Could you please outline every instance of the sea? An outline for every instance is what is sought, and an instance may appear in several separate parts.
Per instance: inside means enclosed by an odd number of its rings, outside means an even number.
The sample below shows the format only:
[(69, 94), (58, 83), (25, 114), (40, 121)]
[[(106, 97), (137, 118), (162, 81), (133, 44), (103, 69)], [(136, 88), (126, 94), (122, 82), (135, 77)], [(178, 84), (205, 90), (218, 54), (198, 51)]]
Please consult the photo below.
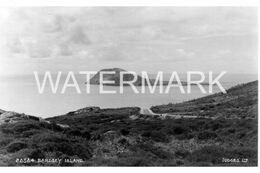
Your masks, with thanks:
[[(61, 91), (67, 74), (62, 75), (57, 92), (54, 95), (48, 82), (43, 93), (39, 93), (34, 74), (29, 75), (0, 76), (0, 109), (7, 111), (13, 111), (30, 115), (37, 116), (44, 118), (65, 114), (71, 111), (74, 111), (81, 108), (92, 106), (98, 106), (102, 108), (110, 108), (129, 107), (136, 106), (142, 108), (150, 108), (151, 106), (172, 103), (182, 102), (212, 94), (208, 90), (208, 86), (203, 86), (207, 92), (206, 93), (202, 93), (199, 87), (195, 85), (191, 85), (191, 93), (187, 93), (187, 86), (183, 86), (185, 93), (181, 93), (180, 89), (176, 87), (171, 88), (168, 93), (159, 93), (159, 87), (157, 87), (154, 93), (150, 93), (148, 87), (146, 87), (145, 93), (141, 93), (141, 87), (136, 87), (140, 94), (136, 94), (131, 87), (127, 86), (123, 87), (123, 93), (121, 94), (118, 87), (106, 86), (105, 85), (104, 90), (116, 91), (116, 94), (100, 94), (100, 89), (98, 85), (90, 85), (90, 93), (86, 93), (85, 76), (79, 74), (75, 75), (81, 92), (80, 95), (73, 87), (67, 88), (64, 94)], [(258, 79), (257, 75), (251, 74), (225, 74), (220, 80), (221, 85), (226, 89), (236, 85), (253, 81)], [(219, 88), (216, 84), (213, 88), (213, 93), (221, 92)], [(186, 74), (179, 74), (182, 81), (186, 81)], [(170, 74), (164, 74), (164, 80), (169, 79)], [(154, 78), (155, 74), (150, 74), (150, 78)], [(206, 77), (205, 82), (208, 83), (208, 77)], [(40, 76), (41, 81), (44, 76)], [(165, 85), (163, 89), (167, 89)]]

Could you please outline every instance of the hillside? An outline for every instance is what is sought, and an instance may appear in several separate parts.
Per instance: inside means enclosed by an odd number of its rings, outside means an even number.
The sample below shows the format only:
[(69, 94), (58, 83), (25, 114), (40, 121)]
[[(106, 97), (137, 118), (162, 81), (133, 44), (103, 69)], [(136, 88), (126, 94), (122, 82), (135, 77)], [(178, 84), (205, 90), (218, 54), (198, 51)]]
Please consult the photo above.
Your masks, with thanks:
[(257, 118), (258, 98), (258, 81), (255, 81), (245, 84), (238, 85), (227, 90), (227, 94), (219, 93), (181, 103), (154, 106), (150, 109), (156, 113), (170, 113), (184, 115), (202, 116), (213, 117), (237, 118)]
[[(210, 116), (214, 116), (217, 112), (217, 118), (196, 118), (182, 119), (167, 118), (163, 119), (158, 116), (152, 116), (140, 114), (140, 108), (136, 107), (132, 107), (113, 109), (102, 109), (98, 107), (88, 107), (50, 118), (44, 120), (36, 117), (13, 112), (3, 111), (0, 114), (0, 165), (5, 166), (18, 166), (16, 165), (34, 166), (151, 166), (257, 166), (257, 156), (258, 146), (257, 141), (258, 135), (257, 108), (257, 81), (234, 87), (229, 90), (227, 95), (217, 94), (186, 102), (173, 105), (166, 105), (153, 107), (153, 110), (157, 109), (158, 112), (173, 112), (186, 113), (200, 113)], [(240, 162), (223, 162), (223, 158), (237, 158)], [(20, 158), (29, 158), (30, 162), (16, 162)], [(54, 162), (47, 162), (53, 158), (60, 159), (60, 161)], [(202, 112), (200, 107), (209, 105)], [(247, 159), (247, 162), (241, 162), (242, 159)]]

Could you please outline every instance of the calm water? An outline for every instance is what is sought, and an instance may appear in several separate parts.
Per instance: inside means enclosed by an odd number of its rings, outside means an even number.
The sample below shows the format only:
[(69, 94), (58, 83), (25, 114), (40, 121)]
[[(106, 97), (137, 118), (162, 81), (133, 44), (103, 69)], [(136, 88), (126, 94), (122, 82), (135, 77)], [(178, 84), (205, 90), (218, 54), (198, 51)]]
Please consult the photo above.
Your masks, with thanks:
[[(186, 101), (195, 98), (201, 97), (208, 94), (203, 94), (197, 86), (192, 86), (191, 90), (191, 94), (182, 94), (178, 88), (172, 88), (168, 94), (160, 94), (158, 90), (153, 94), (148, 93), (144, 94), (135, 94), (130, 87), (124, 87), (124, 94), (110, 94), (99, 94), (99, 86), (91, 86), (89, 94), (85, 93), (85, 87), (84, 83), (85, 78), (81, 76), (77, 76), (77, 80), (80, 86), (82, 92), (81, 94), (77, 94), (74, 88), (68, 88), (64, 94), (60, 93), (62, 86), (60, 84), (57, 95), (52, 93), (48, 83), (46, 86), (44, 94), (39, 94), (35, 80), (33, 75), (29, 76), (0, 77), (0, 109), (11, 111), (20, 112), (37, 116), (48, 117), (67, 113), (67, 112), (88, 106), (99, 106), (103, 108), (113, 108), (131, 106), (136, 106), (146, 108), (156, 105)], [(257, 75), (230, 75), (226, 74), (221, 81), (222, 84), (226, 89), (237, 84), (252, 81), (257, 79)], [(106, 90), (118, 90), (118, 87), (105, 87)], [(215, 93), (220, 91), (216, 85), (213, 89)], [(63, 85), (65, 76), (63, 76), (61, 82)], [(209, 88), (205, 86), (206, 92)], [(140, 86), (137, 90), (141, 91)], [(188, 88), (184, 87), (185, 91)]]

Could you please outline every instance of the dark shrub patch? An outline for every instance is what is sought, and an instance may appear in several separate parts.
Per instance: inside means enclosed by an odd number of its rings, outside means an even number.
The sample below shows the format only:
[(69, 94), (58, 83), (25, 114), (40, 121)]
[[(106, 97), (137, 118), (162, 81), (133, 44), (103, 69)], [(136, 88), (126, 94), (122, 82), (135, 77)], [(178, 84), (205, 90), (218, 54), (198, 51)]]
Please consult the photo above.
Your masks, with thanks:
[(40, 126), (43, 128), (44, 128), (54, 131), (63, 131), (63, 128), (59, 126), (55, 123), (53, 122), (49, 123), (45, 122), (40, 122)]
[(169, 140), (169, 139), (166, 134), (160, 131), (152, 131), (150, 136), (152, 140), (153, 140), (157, 142), (168, 142)]
[(14, 138), (8, 137), (2, 137), (1, 135), (0, 142), (0, 147), (8, 145), (10, 142), (14, 140)]
[(13, 124), (7, 124), (4, 126), (2, 126), (2, 130), (5, 134), (6, 133), (21, 134), (22, 133), (25, 131), (26, 131), (34, 129), (40, 129), (40, 127), (38, 123), (39, 122), (34, 121), (30, 121), (28, 120), (26, 121), (20, 121)]
[(32, 129), (33, 130), (24, 131), (22, 134), (23, 137), (29, 137), (36, 134), (41, 133), (41, 131), (40, 130)]
[(158, 147), (156, 147), (150, 144), (139, 144), (135, 146), (134, 145), (134, 150), (137, 152), (144, 152), (144, 150), (146, 154), (148, 151), (148, 155), (149, 153), (153, 154), (151, 156), (153, 155), (161, 159), (168, 159), (172, 158), (172, 157), (171, 153), (165, 151)]
[(122, 135), (126, 136), (130, 133), (129, 130), (125, 129), (121, 129), (120, 131)]
[(127, 140), (128, 139), (123, 138), (119, 140), (118, 143), (122, 145), (128, 145), (129, 144)]
[(194, 134), (192, 133), (187, 132), (176, 136), (176, 139), (181, 140), (189, 139), (194, 138)]
[(66, 130), (66, 134), (73, 136), (81, 136), (81, 134), (80, 130), (76, 129), (71, 129), (67, 131)]
[(77, 143), (78, 144), (72, 144), (73, 152), (73, 154), (77, 155), (78, 157), (84, 159), (84, 160), (88, 159), (92, 157), (91, 149), (90, 149), (89, 145), (85, 144), (87, 143), (83, 144), (85, 143), (81, 144)]
[(89, 140), (91, 139), (91, 135), (87, 130), (83, 130), (82, 132), (81, 130), (81, 136), (86, 139)]
[(176, 127), (175, 127), (173, 131), (175, 135), (176, 133), (178, 135), (183, 133), (186, 132), (186, 129), (182, 128), (184, 127), (178, 126)]
[(179, 150), (175, 152), (175, 156), (183, 158), (185, 158), (191, 153), (189, 151), (185, 150)]
[(146, 137), (150, 137), (151, 136), (151, 132), (147, 131), (141, 134), (143, 135), (141, 136)]
[(65, 136), (61, 134), (50, 133), (44, 132), (46, 133), (37, 134), (32, 137), (32, 141), (33, 139), (34, 143), (49, 142), (54, 142), (59, 143), (64, 142), (68, 142), (68, 140)]
[(7, 147), (7, 152), (15, 152), (27, 147), (27, 144), (23, 142), (19, 141), (17, 141), (10, 143)]
[(238, 136), (236, 137), (240, 139), (245, 137), (246, 136), (246, 132), (240, 132), (236, 135)]
[(216, 122), (215, 121), (212, 125), (212, 130), (215, 131), (223, 127), (220, 123)]
[(236, 131), (236, 129), (232, 128), (228, 129), (228, 132), (231, 133), (235, 133)]
[(205, 131), (203, 132), (199, 132), (198, 135), (198, 139), (200, 140), (204, 140), (215, 139), (217, 136), (218, 135), (214, 132), (209, 131)]
[(42, 150), (38, 149), (32, 149), (30, 153), (28, 155), (29, 158), (32, 158), (36, 160), (36, 159), (40, 159), (45, 158), (44, 152)]

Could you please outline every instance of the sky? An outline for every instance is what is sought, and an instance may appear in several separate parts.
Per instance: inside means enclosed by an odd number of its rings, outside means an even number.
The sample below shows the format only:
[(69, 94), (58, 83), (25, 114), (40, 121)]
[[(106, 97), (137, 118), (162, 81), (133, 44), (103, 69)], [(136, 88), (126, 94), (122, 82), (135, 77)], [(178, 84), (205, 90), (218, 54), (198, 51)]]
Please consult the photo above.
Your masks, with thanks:
[(42, 73), (48, 70), (52, 72), (86, 71), (117, 67), (138, 72), (145, 71), (152, 73), (159, 71), (169, 72), (176, 71), (181, 73), (197, 70), (206, 72), (211, 71), (215, 72), (226, 71), (230, 73), (257, 73), (258, 44), (257, 39), (258, 35), (257, 8), (251, 7), (29, 7), (19, 7), (15, 8), (0, 8), (0, 75), (31, 74), (35, 71)]

